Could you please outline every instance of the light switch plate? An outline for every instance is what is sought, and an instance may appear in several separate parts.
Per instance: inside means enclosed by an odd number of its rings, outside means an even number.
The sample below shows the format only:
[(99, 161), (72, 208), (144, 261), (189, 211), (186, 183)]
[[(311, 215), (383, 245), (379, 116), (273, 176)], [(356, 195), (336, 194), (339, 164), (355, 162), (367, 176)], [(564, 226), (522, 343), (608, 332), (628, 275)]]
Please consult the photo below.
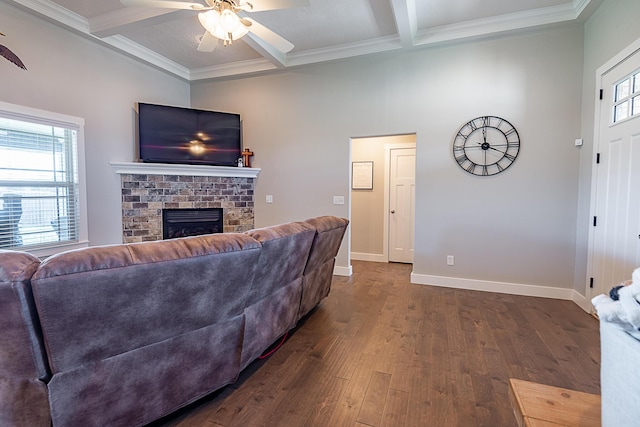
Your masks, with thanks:
[(266, 203), (273, 203), (273, 195), (266, 195)]

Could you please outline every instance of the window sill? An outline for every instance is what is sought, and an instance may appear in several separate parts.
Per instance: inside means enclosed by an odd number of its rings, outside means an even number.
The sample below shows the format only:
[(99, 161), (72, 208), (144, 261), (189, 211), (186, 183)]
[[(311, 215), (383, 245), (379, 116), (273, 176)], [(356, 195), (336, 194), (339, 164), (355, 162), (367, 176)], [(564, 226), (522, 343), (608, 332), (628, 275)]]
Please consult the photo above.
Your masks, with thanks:
[(12, 250), (23, 251), (31, 254), (41, 259), (43, 259), (56, 254), (70, 250), (84, 248), (89, 246), (89, 242), (86, 240), (81, 241), (77, 242), (55, 245), (50, 245), (43, 247), (19, 248), (12, 248)]

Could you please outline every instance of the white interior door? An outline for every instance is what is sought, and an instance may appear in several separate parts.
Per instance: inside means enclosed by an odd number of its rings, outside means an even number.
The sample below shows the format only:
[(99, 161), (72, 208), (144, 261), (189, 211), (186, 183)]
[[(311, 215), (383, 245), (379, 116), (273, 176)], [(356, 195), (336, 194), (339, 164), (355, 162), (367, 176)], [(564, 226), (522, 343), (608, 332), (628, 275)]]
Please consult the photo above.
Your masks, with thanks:
[(415, 148), (390, 149), (389, 221), (389, 261), (396, 262), (412, 263), (414, 251), (414, 222), (415, 200)]
[(603, 92), (603, 98), (600, 104), (599, 131), (596, 149), (599, 154), (599, 161), (596, 165), (596, 187), (594, 208), (595, 212), (591, 260), (593, 283), (594, 288), (591, 295), (608, 292), (610, 288), (624, 280), (630, 279), (632, 271), (640, 265), (640, 50), (636, 52), (602, 75), (601, 81)]

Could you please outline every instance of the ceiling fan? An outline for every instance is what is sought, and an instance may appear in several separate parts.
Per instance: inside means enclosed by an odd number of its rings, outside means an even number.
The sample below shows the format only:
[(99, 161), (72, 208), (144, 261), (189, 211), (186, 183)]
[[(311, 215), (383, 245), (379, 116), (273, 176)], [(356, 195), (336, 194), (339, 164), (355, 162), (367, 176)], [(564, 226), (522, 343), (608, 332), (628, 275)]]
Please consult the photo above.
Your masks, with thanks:
[(239, 39), (250, 32), (283, 53), (287, 53), (293, 49), (294, 45), (276, 33), (252, 19), (245, 16), (243, 12), (254, 12), (288, 8), (309, 5), (309, 0), (251, 0), (247, 2), (239, 0), (206, 0), (206, 5), (201, 3), (163, 0), (120, 0), (124, 6), (142, 6), (158, 8), (201, 11), (198, 16), (200, 22), (206, 30), (200, 40), (197, 50), (203, 52), (211, 52), (215, 50), (219, 40), (223, 41), (224, 46), (228, 46), (235, 40)]

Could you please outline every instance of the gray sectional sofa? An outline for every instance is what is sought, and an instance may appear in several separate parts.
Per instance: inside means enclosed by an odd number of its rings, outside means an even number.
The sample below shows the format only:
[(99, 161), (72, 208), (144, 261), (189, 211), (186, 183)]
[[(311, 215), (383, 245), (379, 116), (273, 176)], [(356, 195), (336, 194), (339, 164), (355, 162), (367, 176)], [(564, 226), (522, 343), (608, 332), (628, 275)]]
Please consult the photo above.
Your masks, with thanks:
[(345, 219), (327, 216), (240, 233), (216, 234), (144, 243), (94, 247), (62, 253), (41, 261), (25, 252), (0, 251), (0, 426), (139, 426), (158, 419), (236, 380), (240, 372), (328, 295), (336, 256), (348, 223)]

